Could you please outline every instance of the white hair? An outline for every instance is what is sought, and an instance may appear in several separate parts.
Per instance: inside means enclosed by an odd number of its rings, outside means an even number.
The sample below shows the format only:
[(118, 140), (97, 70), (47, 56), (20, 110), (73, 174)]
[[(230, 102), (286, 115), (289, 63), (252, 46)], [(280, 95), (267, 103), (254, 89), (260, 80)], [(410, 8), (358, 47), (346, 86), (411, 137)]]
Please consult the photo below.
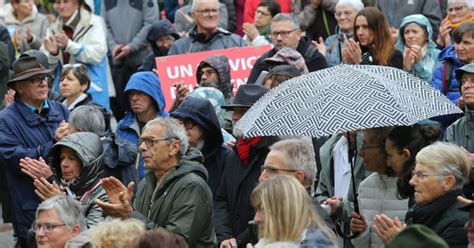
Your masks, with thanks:
[(364, 8), (364, 5), (362, 1), (360, 0), (339, 0), (336, 5), (335, 8), (336, 10), (340, 7), (348, 5), (353, 8), (358, 12)]
[(219, 1), (217, 0), (193, 0), (191, 6), (191, 12), (193, 12), (197, 10), (197, 5), (202, 2), (215, 2), (217, 5), (219, 9)]
[(448, 0), (447, 4), (461, 3), (465, 4), (468, 8), (474, 8), (474, 0)]

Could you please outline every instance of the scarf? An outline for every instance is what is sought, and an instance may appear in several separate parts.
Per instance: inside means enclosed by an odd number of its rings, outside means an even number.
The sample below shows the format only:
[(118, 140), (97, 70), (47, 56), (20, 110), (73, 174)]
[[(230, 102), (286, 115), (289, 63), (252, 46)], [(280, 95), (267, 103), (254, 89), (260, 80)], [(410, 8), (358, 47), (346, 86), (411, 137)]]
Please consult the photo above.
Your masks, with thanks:
[(245, 168), (249, 165), (248, 164), (250, 156), (250, 151), (251, 147), (256, 145), (260, 141), (261, 137), (253, 137), (248, 139), (242, 138), (240, 139), (236, 147), (237, 147), (237, 152), (240, 159)]

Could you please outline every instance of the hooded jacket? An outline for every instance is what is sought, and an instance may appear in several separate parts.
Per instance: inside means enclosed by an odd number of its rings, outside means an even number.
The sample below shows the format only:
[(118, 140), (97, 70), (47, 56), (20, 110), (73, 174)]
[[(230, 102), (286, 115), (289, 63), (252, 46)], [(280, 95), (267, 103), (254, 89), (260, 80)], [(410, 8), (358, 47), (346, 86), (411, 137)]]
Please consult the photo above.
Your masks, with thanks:
[(161, 227), (178, 234), (184, 237), (190, 247), (200, 248), (203, 247), (216, 247), (216, 239), (214, 227), (212, 220), (213, 211), (212, 200), (212, 194), (206, 182), (208, 178), (207, 172), (202, 164), (203, 158), (200, 152), (193, 148), (189, 148), (187, 152), (175, 168), (167, 174), (157, 188), (157, 178), (153, 172), (149, 171), (138, 186), (132, 217), (143, 220), (146, 224), (147, 229)]
[[(196, 72), (200, 72), (202, 68), (206, 67), (210, 67), (217, 71), (219, 79), (218, 85), (218, 89), (224, 94), (225, 99), (229, 99), (232, 95), (233, 86), (231, 82), (230, 66), (229, 61), (227, 57), (223, 55), (216, 55), (214, 56), (210, 56), (201, 62), (198, 66)], [(200, 73), (196, 73), (198, 85), (201, 80), (202, 75)], [(206, 85), (200, 85), (203, 86), (208, 86)]]
[(98, 135), (88, 132), (78, 132), (66, 136), (54, 145), (49, 155), (51, 163), (51, 167), (58, 177), (62, 177), (60, 154), (61, 156), (61, 148), (66, 147), (72, 149), (81, 162), (80, 174), (78, 178), (64, 184), (75, 194), (75, 198), (80, 201), (83, 207), (88, 227), (93, 226), (104, 220), (102, 208), (95, 204), (94, 199), (100, 199), (107, 202), (108, 197), (105, 191), (99, 182), (104, 168), (104, 160), (103, 145)]
[[(34, 4), (33, 6), (31, 15), (27, 17), (20, 22), (14, 15), (14, 10), (11, 4), (6, 4), (3, 8), (3, 13), (4, 15), (1, 21), (11, 32), (10, 34), (13, 36), (13, 31), (17, 29), (22, 29), (21, 42), (17, 48), (20, 53), (24, 52), (31, 49), (39, 49), (41, 46), (43, 38), (46, 36), (46, 31), (49, 25), (48, 20), (46, 16), (38, 12), (37, 8)], [(33, 35), (33, 38), (31, 42), (28, 42), (25, 35), (25, 31), (26, 27), (30, 29)]]
[[(152, 72), (138, 72), (133, 74), (129, 80), (125, 89), (125, 94), (132, 90), (140, 91), (150, 96), (157, 106), (157, 116), (168, 117), (169, 115), (165, 110), (166, 102), (161, 88), (161, 84), (156, 74)], [(129, 108), (124, 118), (118, 123), (115, 135), (117, 142), (127, 141), (134, 145), (135, 152), (133, 153), (138, 154), (138, 142), (141, 131), (136, 117), (132, 110)], [(140, 157), (136, 166), (140, 180), (143, 177), (144, 173), (143, 161)]]
[(163, 52), (159, 50), (159, 49), (156, 45), (155, 41), (164, 36), (171, 35), (177, 41), (180, 37), (172, 25), (168, 20), (161, 20), (156, 22), (151, 26), (146, 38), (147, 41), (150, 45), (152, 49), (144, 59), (143, 63), (138, 70), (143, 71), (151, 71), (156, 68), (155, 57), (167, 56), (168, 50)]
[(171, 113), (171, 116), (180, 120), (189, 119), (203, 130), (204, 130), (205, 140), (203, 146), (200, 150), (204, 157), (204, 165), (208, 171), (209, 177), (208, 184), (214, 196), (216, 195), (216, 192), (222, 176), (227, 159), (230, 153), (234, 152), (223, 145), (223, 138), (219, 123), (213, 107), (209, 100), (193, 97), (187, 97), (175, 111)]
[(426, 51), (423, 55), (422, 59), (414, 65), (410, 71), (410, 73), (428, 82), (432, 82), (433, 70), (439, 66), (438, 57), (440, 50), (436, 48), (437, 46), (431, 38), (433, 35), (433, 30), (431, 25), (428, 19), (424, 16), (420, 14), (414, 14), (416, 15), (411, 15), (404, 18), (402, 20), (399, 31), (399, 37), (395, 47), (403, 53), (405, 49), (404, 43), (405, 45), (404, 33), (405, 27), (409, 24), (414, 23), (422, 27), (426, 31), (428, 40)]
[[(318, 50), (312, 46), (310, 41), (305, 37), (301, 37), (301, 38), (296, 49), (303, 57), (309, 72), (317, 71), (318, 70), (328, 68), (326, 60), (322, 54), (318, 52)], [(267, 58), (273, 57), (278, 51), (274, 48), (269, 51), (263, 54), (255, 63), (248, 78), (247, 82), (253, 84), (254, 84), (257, 79), (262, 71), (269, 71), (270, 67), (265, 61), (266, 57)]]
[(243, 40), (243, 38), (224, 29), (218, 28), (210, 37), (206, 39), (202, 34), (197, 33), (197, 28), (196, 25), (190, 33), (188, 37), (180, 39), (173, 44), (169, 50), (168, 55), (174, 55), (191, 53), (231, 48), (238, 47), (244, 47), (248, 44)]
[(440, 53), (438, 59), (440, 61), (440, 65), (434, 71), (432, 83), (433, 87), (443, 92), (443, 77), (444, 63), (448, 61), (452, 64), (452, 74), (450, 85), (446, 94), (447, 97), (455, 104), (461, 95), (458, 84), (456, 78), (455, 70), (465, 65), (458, 59), (454, 48), (454, 44), (451, 45), (443, 49)]

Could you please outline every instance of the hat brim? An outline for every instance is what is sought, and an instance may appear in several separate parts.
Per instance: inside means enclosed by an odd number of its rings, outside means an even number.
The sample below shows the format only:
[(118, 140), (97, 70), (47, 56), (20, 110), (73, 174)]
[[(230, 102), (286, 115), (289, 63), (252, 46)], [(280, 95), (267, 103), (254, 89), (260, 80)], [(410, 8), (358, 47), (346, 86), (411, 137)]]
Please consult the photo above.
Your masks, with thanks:
[(231, 110), (236, 107), (249, 108), (251, 107), (251, 105), (235, 104), (231, 104), (229, 105), (225, 105), (221, 106), (221, 108), (227, 110)]
[(25, 74), (18, 77), (16, 77), (8, 81), (7, 84), (8, 87), (12, 87), (14, 83), (26, 80), (34, 77), (40, 75), (48, 75), (52, 73), (53, 71), (53, 69), (46, 69), (42, 70), (26, 73)]

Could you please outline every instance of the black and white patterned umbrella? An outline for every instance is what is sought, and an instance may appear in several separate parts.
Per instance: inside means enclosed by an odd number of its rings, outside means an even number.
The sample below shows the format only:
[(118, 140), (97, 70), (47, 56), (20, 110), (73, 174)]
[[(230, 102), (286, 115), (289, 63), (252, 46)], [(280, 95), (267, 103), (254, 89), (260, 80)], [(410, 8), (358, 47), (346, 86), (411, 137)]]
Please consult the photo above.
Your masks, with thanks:
[(347, 131), (377, 127), (404, 125), (412, 125), (417, 122), (435, 116), (459, 113), (462, 111), (428, 83), (404, 71), (390, 67), (363, 65), (341, 65), (334, 67), (303, 75), (285, 82), (264, 95), (242, 118), (235, 127), (243, 132), (245, 137), (260, 136), (277, 136), (290, 135), (319, 137)]

